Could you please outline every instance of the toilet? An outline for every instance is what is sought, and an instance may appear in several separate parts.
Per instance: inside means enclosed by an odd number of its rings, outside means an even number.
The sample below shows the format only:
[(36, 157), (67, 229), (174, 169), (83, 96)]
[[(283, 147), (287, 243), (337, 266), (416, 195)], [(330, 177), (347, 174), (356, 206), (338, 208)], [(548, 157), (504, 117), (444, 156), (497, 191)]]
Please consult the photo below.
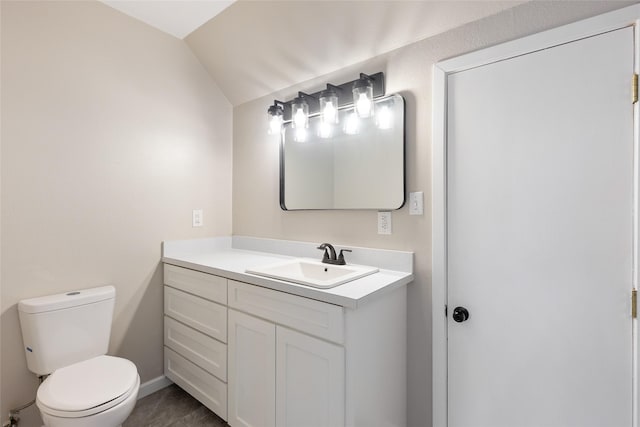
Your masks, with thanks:
[(137, 399), (140, 381), (136, 366), (130, 360), (106, 355), (109, 343), (115, 298), (115, 289), (112, 285), (76, 291), (19, 301), (18, 309), (28, 369), (39, 376), (47, 376), (38, 388), (36, 402), (45, 425), (49, 427), (119, 427), (133, 411)]

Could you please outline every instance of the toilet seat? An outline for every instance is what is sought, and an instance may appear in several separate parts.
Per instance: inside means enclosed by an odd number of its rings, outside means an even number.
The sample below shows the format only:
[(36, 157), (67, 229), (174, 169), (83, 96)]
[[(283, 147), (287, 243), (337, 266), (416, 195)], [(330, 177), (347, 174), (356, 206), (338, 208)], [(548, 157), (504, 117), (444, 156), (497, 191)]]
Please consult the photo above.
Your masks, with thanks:
[(139, 378), (136, 367), (131, 361), (121, 358), (104, 355), (76, 363), (57, 370), (53, 373), (42, 383), (37, 392), (37, 402), (40, 410), (54, 416), (68, 418), (86, 417), (109, 409), (121, 403), (134, 392), (136, 392), (139, 385)]

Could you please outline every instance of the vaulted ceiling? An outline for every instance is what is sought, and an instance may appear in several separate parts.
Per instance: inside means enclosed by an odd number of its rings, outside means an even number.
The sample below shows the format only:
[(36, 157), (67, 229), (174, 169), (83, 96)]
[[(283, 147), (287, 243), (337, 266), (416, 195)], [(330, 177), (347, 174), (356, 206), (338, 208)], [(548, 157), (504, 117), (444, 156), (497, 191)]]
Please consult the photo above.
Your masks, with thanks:
[[(418, 1), (390, 0), (382, 1), (354, 0), (335, 1), (327, 0), (260, 0), (168, 1), (164, 0), (128, 1), (102, 0), (108, 4), (118, 6), (128, 4), (138, 10), (137, 17), (180, 38), (185, 37), (186, 42), (209, 72), (233, 105), (238, 105), (273, 92), (337, 70), (411, 43), (513, 7), (526, 1), (492, 1), (428, 0)], [(142, 18), (150, 9), (155, 9), (157, 15), (154, 22)], [(135, 16), (132, 12), (120, 7), (122, 11)]]

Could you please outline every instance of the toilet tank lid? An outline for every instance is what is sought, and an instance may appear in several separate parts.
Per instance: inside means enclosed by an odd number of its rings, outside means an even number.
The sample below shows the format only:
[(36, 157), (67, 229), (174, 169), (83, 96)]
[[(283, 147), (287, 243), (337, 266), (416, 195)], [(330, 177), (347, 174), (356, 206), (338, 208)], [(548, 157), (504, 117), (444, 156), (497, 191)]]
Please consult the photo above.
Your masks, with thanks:
[(94, 303), (115, 298), (115, 288), (112, 286), (103, 286), (101, 287), (71, 291), (59, 294), (52, 295), (22, 300), (18, 303), (18, 311), (25, 313), (41, 313)]

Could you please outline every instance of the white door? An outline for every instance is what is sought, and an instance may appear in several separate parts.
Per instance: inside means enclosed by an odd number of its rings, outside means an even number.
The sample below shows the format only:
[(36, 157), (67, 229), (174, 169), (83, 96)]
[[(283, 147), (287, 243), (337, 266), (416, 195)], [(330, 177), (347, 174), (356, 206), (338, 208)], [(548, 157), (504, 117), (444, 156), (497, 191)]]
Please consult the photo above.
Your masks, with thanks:
[(273, 324), (233, 310), (229, 308), (228, 315), (229, 334), (228, 339), (228, 370), (228, 404), (228, 423), (234, 427), (275, 427), (275, 358), (276, 328)]
[(278, 326), (277, 330), (276, 361), (276, 391), (276, 423), (278, 427), (344, 427), (345, 379), (345, 364), (343, 347)]
[[(634, 233), (634, 148), (631, 91), (634, 51), (632, 26), (449, 75), (447, 84), (446, 201), (448, 377), (448, 427), (629, 427), (632, 421), (632, 334), (631, 303)], [(457, 323), (452, 314), (458, 306), (468, 310), (468, 320)], [(461, 308), (454, 317), (465, 320)]]

